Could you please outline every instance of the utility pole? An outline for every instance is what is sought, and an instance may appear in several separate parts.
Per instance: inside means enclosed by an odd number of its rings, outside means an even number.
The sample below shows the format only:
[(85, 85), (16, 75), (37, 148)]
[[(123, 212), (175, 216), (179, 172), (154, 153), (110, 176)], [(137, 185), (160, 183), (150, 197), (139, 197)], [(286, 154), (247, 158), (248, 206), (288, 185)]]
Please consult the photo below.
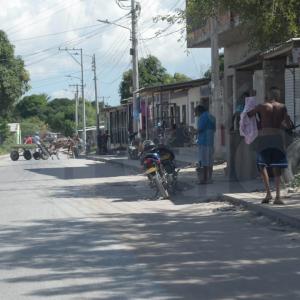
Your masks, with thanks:
[(79, 97), (78, 84), (74, 85), (69, 85), (70, 87), (74, 87), (76, 88), (75, 93), (75, 131), (77, 135), (78, 133), (78, 127), (79, 123), (78, 120), (78, 103)]
[(132, 28), (132, 47), (130, 50), (130, 54), (132, 55), (133, 77), (133, 130), (139, 134), (139, 113), (137, 97), (138, 97), (139, 83), (138, 57), (138, 49), (137, 28), (137, 12), (140, 8), (137, 4), (135, 0), (131, 0), (131, 6)]
[[(95, 96), (96, 114), (96, 133), (97, 141), (100, 133), (99, 118), (99, 107), (97, 91), (97, 85), (96, 68), (96, 63), (95, 54), (93, 54), (92, 63), (92, 69), (94, 73), (94, 80)], [(97, 142), (97, 147), (98, 153), (100, 153), (100, 151), (98, 143)]]
[(212, 98), (212, 112), (216, 119), (216, 153), (218, 154), (219, 151), (221, 151), (221, 130), (220, 130), (222, 122), (221, 117), (221, 107), (222, 103), (221, 99), (220, 82), (219, 59), (219, 53), (218, 30), (218, 22), (217, 17), (212, 17), (211, 20), (211, 76)]
[[(81, 69), (81, 95), (83, 103), (83, 118), (82, 116), (83, 122), (83, 136), (84, 150), (86, 150), (86, 118), (85, 105), (84, 90), (84, 86), (83, 67), (83, 50), (82, 48), (78, 49), (74, 48), (68, 49), (70, 48), (65, 48), (63, 49), (59, 48), (60, 51), (65, 51), (80, 65)], [(69, 51), (80, 51), (80, 62), (72, 55)], [(77, 52), (76, 54), (78, 54)]]

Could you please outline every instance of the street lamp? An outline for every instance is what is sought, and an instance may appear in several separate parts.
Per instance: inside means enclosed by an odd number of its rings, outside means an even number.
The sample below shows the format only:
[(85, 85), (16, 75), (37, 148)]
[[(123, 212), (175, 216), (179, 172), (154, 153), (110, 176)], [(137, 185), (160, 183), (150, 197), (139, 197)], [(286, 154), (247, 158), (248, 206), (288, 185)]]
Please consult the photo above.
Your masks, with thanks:
[(103, 20), (99, 19), (96, 21), (103, 23), (111, 25), (114, 25), (119, 27), (124, 28), (130, 31), (130, 35), (131, 33), (131, 28), (127, 27), (117, 23), (113, 22), (110, 21), (106, 19), (107, 20)]

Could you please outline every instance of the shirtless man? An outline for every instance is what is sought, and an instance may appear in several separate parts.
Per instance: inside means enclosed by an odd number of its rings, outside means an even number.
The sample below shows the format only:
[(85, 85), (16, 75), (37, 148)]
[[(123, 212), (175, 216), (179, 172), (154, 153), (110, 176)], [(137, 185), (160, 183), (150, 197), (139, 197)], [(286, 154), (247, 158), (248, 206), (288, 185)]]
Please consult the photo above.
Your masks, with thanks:
[(250, 118), (257, 114), (259, 116), (261, 124), (261, 128), (259, 131), (258, 141), (257, 165), (262, 177), (266, 190), (266, 195), (262, 202), (263, 203), (269, 203), (272, 198), (269, 182), (269, 176), (266, 168), (271, 168), (275, 177), (276, 193), (276, 197), (273, 204), (281, 205), (285, 203), (280, 199), (280, 182), (281, 170), (288, 167), (285, 151), (283, 132), (284, 128), (289, 129), (292, 127), (292, 123), (287, 113), (287, 110), (284, 104), (278, 102), (280, 97), (280, 93), (279, 89), (272, 87), (268, 93), (268, 97), (264, 104), (261, 104), (247, 114)]

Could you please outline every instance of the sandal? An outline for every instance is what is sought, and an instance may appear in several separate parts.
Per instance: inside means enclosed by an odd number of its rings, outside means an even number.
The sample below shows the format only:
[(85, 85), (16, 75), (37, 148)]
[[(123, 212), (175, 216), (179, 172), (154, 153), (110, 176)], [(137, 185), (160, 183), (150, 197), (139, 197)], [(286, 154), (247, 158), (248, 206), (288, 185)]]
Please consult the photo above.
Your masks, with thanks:
[(271, 199), (272, 201), (272, 196), (266, 196), (262, 201), (261, 203), (264, 204), (269, 204), (270, 202)]
[(276, 198), (273, 203), (275, 205), (284, 205), (285, 204), (280, 198)]

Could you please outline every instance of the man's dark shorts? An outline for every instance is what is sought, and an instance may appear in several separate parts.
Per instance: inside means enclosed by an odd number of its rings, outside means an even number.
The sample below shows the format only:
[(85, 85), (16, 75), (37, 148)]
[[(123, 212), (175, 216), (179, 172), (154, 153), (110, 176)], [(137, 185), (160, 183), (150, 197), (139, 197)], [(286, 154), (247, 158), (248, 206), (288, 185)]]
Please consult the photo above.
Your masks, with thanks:
[(257, 164), (258, 168), (264, 167), (275, 168), (279, 168), (283, 169), (288, 167), (288, 164), (284, 148), (284, 143), (283, 139), (281, 135), (270, 135), (268, 136), (264, 136), (259, 139), (258, 147), (257, 151)]
[(260, 169), (261, 167), (280, 168), (287, 168), (288, 164), (286, 156), (284, 152), (279, 149), (275, 148), (267, 148), (257, 154), (257, 165)]

